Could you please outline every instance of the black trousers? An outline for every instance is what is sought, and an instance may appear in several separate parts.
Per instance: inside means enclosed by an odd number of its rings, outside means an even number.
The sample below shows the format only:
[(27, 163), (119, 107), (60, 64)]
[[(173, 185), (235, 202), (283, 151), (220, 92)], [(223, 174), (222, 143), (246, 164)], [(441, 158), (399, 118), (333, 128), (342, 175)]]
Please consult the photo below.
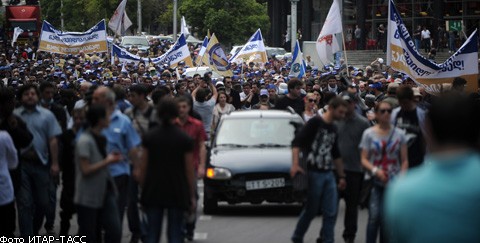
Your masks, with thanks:
[(364, 172), (359, 172), (345, 171), (347, 187), (344, 191), (340, 192), (339, 201), (341, 197), (345, 200), (346, 208), (344, 222), (344, 226), (345, 228), (343, 234), (343, 239), (354, 239), (358, 228), (358, 214), (361, 191), (364, 176)]
[(0, 206), (0, 214), (2, 219), (0, 221), (0, 236), (4, 236), (9, 238), (14, 237), (15, 226), (16, 222), (15, 223), (16, 218), (15, 207), (15, 203), (13, 200), (12, 202), (4, 205)]

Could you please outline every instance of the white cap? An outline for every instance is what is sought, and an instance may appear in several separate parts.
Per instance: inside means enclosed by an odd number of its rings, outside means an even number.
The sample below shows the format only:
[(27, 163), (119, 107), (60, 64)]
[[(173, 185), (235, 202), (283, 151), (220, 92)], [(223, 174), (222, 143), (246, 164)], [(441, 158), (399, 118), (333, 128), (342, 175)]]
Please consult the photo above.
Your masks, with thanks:
[(378, 61), (380, 64), (383, 64), (384, 60), (381, 58), (379, 58)]

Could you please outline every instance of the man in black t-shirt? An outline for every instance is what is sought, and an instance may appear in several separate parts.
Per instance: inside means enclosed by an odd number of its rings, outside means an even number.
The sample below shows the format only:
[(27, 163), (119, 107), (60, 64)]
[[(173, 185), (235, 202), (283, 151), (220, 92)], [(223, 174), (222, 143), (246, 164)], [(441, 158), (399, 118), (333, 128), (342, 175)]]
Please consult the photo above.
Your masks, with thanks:
[(301, 90), (303, 83), (297, 78), (293, 78), (287, 83), (288, 87), (288, 94), (281, 98), (277, 99), (276, 103), (275, 104), (275, 109), (282, 110), (286, 110), (289, 106), (295, 110), (301, 117), (304, 110), (304, 108), (305, 104), (303, 99), (301, 97)]
[(296, 136), (292, 142), (292, 165), (290, 173), (292, 177), (305, 172), (299, 165), (299, 157), (300, 151), (305, 151), (304, 155), (307, 161), (307, 172), (309, 187), (307, 191), (307, 200), (303, 209), (291, 240), (295, 243), (302, 242), (308, 227), (320, 208), (322, 209), (323, 223), (319, 240), (317, 242), (334, 242), (334, 231), (337, 212), (337, 185), (335, 176), (332, 170), (335, 168), (339, 179), (338, 184), (338, 189), (344, 190), (346, 186), (345, 175), (343, 169), (343, 164), (341, 159), (337, 141), (338, 137), (336, 128), (333, 122), (344, 118), (347, 111), (347, 105), (346, 101), (338, 97), (333, 97), (328, 104), (328, 109), (322, 117), (317, 116), (309, 120), (305, 126)]
[(426, 152), (425, 135), (425, 111), (416, 105), (414, 98), (414, 93), (412, 88), (408, 86), (402, 86), (397, 91), (397, 96), (400, 106), (393, 110), (391, 117), (392, 121), (391, 122), (397, 127), (405, 131), (408, 142), (408, 154), (409, 168), (417, 166), (423, 163), (424, 157)]

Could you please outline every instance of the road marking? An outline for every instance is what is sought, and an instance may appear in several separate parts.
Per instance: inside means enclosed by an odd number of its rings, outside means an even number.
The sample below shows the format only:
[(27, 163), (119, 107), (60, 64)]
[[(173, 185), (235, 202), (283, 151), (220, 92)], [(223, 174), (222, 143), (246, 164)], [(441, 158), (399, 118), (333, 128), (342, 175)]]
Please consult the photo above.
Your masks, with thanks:
[(194, 235), (194, 240), (206, 240), (208, 236), (208, 233), (199, 233), (195, 232)]
[(205, 215), (201, 215), (200, 217), (199, 215), (199, 221), (208, 221), (212, 219), (212, 216)]

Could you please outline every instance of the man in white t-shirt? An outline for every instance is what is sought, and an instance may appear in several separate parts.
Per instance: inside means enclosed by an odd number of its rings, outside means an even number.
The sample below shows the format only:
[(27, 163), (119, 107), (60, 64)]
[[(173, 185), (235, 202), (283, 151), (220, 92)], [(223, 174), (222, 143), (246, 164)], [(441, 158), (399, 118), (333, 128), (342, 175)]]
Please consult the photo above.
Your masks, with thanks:
[(429, 30), (424, 26), (422, 31), (421, 34), (421, 38), (423, 43), (424, 49), (425, 47), (425, 52), (428, 53), (430, 52), (431, 44), (431, 34)]

